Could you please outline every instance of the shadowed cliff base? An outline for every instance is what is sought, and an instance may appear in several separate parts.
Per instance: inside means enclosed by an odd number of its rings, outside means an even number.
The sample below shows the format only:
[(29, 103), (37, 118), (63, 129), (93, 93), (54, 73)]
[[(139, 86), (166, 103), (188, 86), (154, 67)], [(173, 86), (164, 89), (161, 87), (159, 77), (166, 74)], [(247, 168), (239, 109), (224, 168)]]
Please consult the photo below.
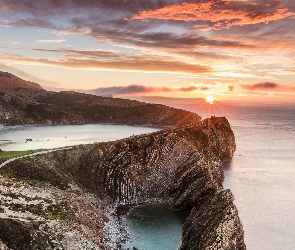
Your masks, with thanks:
[[(83, 242), (97, 246), (93, 249), (122, 249), (126, 234), (122, 225), (114, 223), (120, 220), (115, 213), (109, 213), (109, 209), (128, 204), (134, 205), (149, 202), (166, 202), (174, 209), (179, 210), (183, 209), (188, 210), (189, 214), (183, 226), (182, 241), (181, 249), (246, 249), (242, 224), (238, 216), (238, 212), (233, 202), (233, 196), (229, 190), (224, 190), (222, 185), (223, 177), (222, 163), (230, 160), (235, 150), (235, 138), (228, 122), (225, 118), (212, 117), (197, 124), (180, 127), (157, 132), (151, 134), (136, 136), (113, 142), (76, 146), (70, 149), (57, 151), (29, 158), (20, 159), (9, 163), (0, 170), (2, 181), (11, 182), (11, 178), (18, 184), (26, 182), (28, 186), (48, 189), (57, 193), (66, 199), (66, 203), (55, 201), (55, 211), (49, 217), (46, 208), (37, 215), (47, 219), (40, 224), (48, 225), (54, 215), (56, 223), (65, 229), (55, 232), (52, 237), (61, 239), (50, 243), (57, 242), (66, 249), (70, 249), (66, 244), (67, 235), (73, 231), (79, 231), (83, 237)], [(4, 200), (2, 204), (6, 213), (14, 208)], [(0, 238), (8, 247), (13, 243), (6, 239)], [(27, 205), (23, 205), (22, 211), (28, 211)], [(19, 220), (16, 216), (10, 220)], [(62, 219), (64, 215), (68, 215), (66, 219)], [(51, 231), (44, 235), (52, 235)], [(48, 246), (43, 244), (40, 248)], [(42, 232), (47, 232), (45, 227)], [(30, 234), (34, 234), (33, 228)], [(31, 208), (30, 213), (34, 213)]]

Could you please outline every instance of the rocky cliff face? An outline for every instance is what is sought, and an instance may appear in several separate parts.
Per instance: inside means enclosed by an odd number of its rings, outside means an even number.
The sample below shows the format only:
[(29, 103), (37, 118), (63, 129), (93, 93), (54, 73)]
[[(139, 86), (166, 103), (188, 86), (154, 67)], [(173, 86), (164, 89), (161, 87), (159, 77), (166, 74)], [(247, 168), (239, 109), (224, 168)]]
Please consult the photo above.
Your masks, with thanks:
[[(70, 149), (58, 151), (35, 157), (12, 162), (0, 169), (2, 175), (15, 178), (49, 183), (57, 188), (71, 193), (73, 185), (90, 193), (97, 195), (98, 199), (110, 205), (136, 204), (150, 200), (169, 203), (174, 209), (185, 209), (190, 212), (183, 227), (183, 237), (181, 249), (245, 249), (242, 225), (239, 219), (237, 210), (233, 202), (233, 197), (229, 190), (224, 190), (222, 185), (223, 177), (222, 163), (231, 159), (235, 149), (234, 135), (226, 118), (213, 117), (197, 124), (161, 131), (151, 134), (132, 137), (115, 142), (101, 143), (74, 147)], [(97, 232), (97, 238), (101, 237), (99, 228), (94, 228), (85, 221), (79, 223), (85, 227), (89, 227), (88, 232)], [(108, 238), (100, 241), (102, 248), (109, 246)], [(74, 211), (71, 221), (78, 220)], [(85, 238), (92, 239), (88, 234), (84, 232)]]

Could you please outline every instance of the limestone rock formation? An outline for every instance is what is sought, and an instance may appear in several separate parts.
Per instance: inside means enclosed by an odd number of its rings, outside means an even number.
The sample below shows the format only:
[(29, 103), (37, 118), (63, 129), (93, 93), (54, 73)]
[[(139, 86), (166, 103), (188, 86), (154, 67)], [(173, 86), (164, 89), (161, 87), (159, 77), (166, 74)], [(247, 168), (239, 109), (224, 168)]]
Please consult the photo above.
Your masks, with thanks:
[[(70, 149), (57, 151), (30, 158), (17, 160), (6, 165), (0, 170), (0, 174), (10, 178), (15, 178), (19, 180), (29, 180), (34, 183), (40, 181), (55, 188), (60, 193), (64, 192), (77, 198), (74, 194), (77, 189), (90, 194), (94, 194), (100, 202), (96, 207), (98, 214), (106, 214), (106, 207), (149, 202), (167, 202), (175, 209), (185, 209), (190, 212), (183, 226), (182, 244), (181, 249), (245, 249), (243, 228), (233, 201), (233, 196), (229, 190), (224, 190), (222, 185), (223, 175), (222, 164), (231, 159), (235, 150), (235, 142), (234, 135), (227, 120), (223, 118), (212, 117), (199, 123), (156, 132), (151, 134), (136, 136), (113, 142), (98, 143), (87, 145), (75, 146)], [(96, 226), (108, 221), (99, 221), (99, 217), (92, 213), (93, 207), (85, 208), (83, 221), (79, 219), (79, 210), (82, 206), (69, 202), (67, 210), (73, 211), (68, 223), (68, 227), (75, 224), (74, 229), (83, 233), (83, 237), (94, 244), (99, 244), (93, 239), (99, 239), (100, 247), (108, 249), (112, 246), (118, 249), (122, 247), (121, 242), (112, 242), (106, 230)], [(1, 240), (8, 245), (8, 242), (0, 236)], [(8, 204), (3, 204), (6, 212)], [(62, 240), (65, 235), (58, 235)], [(110, 219), (116, 215), (108, 215)], [(62, 204), (59, 210), (63, 211)], [(88, 229), (83, 231), (82, 227)]]

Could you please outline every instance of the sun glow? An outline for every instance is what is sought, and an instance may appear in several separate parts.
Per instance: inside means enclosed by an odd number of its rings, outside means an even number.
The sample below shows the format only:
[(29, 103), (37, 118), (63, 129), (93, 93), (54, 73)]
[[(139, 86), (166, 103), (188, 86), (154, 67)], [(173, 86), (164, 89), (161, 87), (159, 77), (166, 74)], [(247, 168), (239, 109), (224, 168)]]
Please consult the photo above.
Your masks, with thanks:
[(213, 96), (210, 95), (206, 97), (206, 102), (210, 104), (213, 104), (214, 103), (214, 99)]

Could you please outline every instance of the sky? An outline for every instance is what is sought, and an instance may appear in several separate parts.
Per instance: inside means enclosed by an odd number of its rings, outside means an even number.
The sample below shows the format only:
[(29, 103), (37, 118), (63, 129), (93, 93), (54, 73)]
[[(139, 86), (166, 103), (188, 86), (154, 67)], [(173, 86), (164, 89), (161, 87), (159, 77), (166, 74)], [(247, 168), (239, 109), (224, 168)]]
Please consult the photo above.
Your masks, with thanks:
[(295, 0), (198, 0), (193, 1), (165, 0), (74, 0), (0, 0), (0, 70), (12, 73), (24, 79), (36, 82), (47, 89), (72, 90), (91, 90), (95, 89), (97, 93), (124, 96), (159, 96), (189, 98), (205, 98), (210, 95), (216, 100), (237, 100), (275, 102), (295, 102)]

